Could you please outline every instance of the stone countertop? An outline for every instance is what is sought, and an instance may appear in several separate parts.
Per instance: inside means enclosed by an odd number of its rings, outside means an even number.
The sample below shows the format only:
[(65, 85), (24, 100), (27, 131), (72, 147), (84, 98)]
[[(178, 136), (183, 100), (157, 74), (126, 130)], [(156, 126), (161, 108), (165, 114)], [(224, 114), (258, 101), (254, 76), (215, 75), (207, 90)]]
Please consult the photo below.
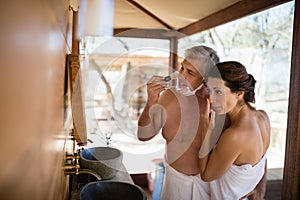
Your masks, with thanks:
[[(70, 198), (68, 199), (73, 200), (80, 200), (80, 190), (82, 187), (78, 189), (78, 183), (79, 177), (75, 175), (72, 175), (72, 178), (70, 178)], [(115, 176), (111, 179), (108, 180), (111, 181), (116, 181), (129, 183), (134, 184), (134, 183), (131, 177), (127, 172), (124, 166), (125, 165), (123, 165), (121, 170), (117, 172)]]

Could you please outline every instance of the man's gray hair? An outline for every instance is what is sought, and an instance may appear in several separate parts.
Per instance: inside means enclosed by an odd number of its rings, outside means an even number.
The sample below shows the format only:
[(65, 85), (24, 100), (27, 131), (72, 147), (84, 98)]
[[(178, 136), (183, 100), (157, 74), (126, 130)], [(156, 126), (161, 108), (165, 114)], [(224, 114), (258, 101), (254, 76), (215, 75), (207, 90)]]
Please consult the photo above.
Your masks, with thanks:
[(200, 46), (195, 46), (190, 48), (185, 51), (185, 58), (188, 59), (200, 59), (198, 60), (204, 59), (204, 67), (205, 68), (201, 69), (202, 76), (205, 76), (209, 70), (217, 64), (220, 60), (216, 52), (216, 51), (209, 47), (202, 45), (198, 45)]

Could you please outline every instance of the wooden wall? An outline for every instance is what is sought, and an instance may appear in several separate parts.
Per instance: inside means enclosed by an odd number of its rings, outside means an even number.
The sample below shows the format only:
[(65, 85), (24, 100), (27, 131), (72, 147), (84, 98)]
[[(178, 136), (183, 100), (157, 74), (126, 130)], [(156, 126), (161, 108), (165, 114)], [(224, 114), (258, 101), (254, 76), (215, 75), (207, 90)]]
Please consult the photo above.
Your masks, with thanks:
[(0, 199), (32, 199), (53, 199), (57, 200), (65, 198), (68, 181), (62, 170), (64, 159), (66, 143), (66, 133), (64, 129), (64, 87), (66, 54), (70, 53), (71, 45), (71, 20), (72, 14), (68, 7), (69, 0), (16, 0), (2, 2), (0, 8), (0, 137)]

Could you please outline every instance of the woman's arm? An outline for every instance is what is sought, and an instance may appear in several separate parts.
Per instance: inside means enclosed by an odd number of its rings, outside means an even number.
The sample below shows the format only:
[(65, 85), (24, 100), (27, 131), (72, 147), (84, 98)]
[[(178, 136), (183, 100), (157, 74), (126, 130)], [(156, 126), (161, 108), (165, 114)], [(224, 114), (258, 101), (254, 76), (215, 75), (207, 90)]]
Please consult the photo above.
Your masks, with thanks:
[[(213, 180), (217, 178), (226, 172), (234, 162), (239, 155), (241, 147), (239, 139), (240, 134), (236, 134), (237, 130), (230, 126), (223, 130), (218, 142), (210, 153), (204, 157), (200, 157), (199, 163), (201, 178), (205, 181), (209, 181)], [(210, 110), (210, 104), (208, 103), (206, 108), (201, 116), (201, 124), (198, 124), (202, 127), (200, 129), (202, 137), (203, 142), (205, 137), (210, 137), (209, 134), (214, 134), (212, 131), (219, 127), (214, 127), (215, 123), (215, 112)]]
[(217, 178), (222, 175), (227, 171), (237, 158), (239, 156), (240, 152), (241, 146), (240, 142), (236, 136), (235, 131), (231, 128), (227, 128), (222, 134), (217, 144), (210, 154), (203, 158), (201, 159), (200, 157), (200, 170), (201, 178), (205, 181), (211, 181)]

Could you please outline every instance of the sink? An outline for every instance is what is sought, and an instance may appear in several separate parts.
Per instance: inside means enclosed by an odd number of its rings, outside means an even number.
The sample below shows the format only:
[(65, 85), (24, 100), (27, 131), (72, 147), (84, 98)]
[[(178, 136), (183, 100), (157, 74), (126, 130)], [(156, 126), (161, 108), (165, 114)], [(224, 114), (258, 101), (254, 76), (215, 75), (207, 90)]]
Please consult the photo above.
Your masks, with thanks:
[(114, 177), (118, 171), (120, 171), (122, 164), (123, 155), (121, 151), (115, 148), (109, 147), (96, 147), (92, 148), (89, 148), (84, 150), (79, 153), (80, 157), (79, 161), (80, 163), (80, 168), (92, 170), (93, 171), (100, 175), (103, 180), (108, 179), (110, 179)]
[(97, 181), (88, 184), (83, 187), (80, 193), (80, 200), (134, 200), (146, 200), (147, 196), (144, 190), (138, 186), (129, 183), (112, 181)]

